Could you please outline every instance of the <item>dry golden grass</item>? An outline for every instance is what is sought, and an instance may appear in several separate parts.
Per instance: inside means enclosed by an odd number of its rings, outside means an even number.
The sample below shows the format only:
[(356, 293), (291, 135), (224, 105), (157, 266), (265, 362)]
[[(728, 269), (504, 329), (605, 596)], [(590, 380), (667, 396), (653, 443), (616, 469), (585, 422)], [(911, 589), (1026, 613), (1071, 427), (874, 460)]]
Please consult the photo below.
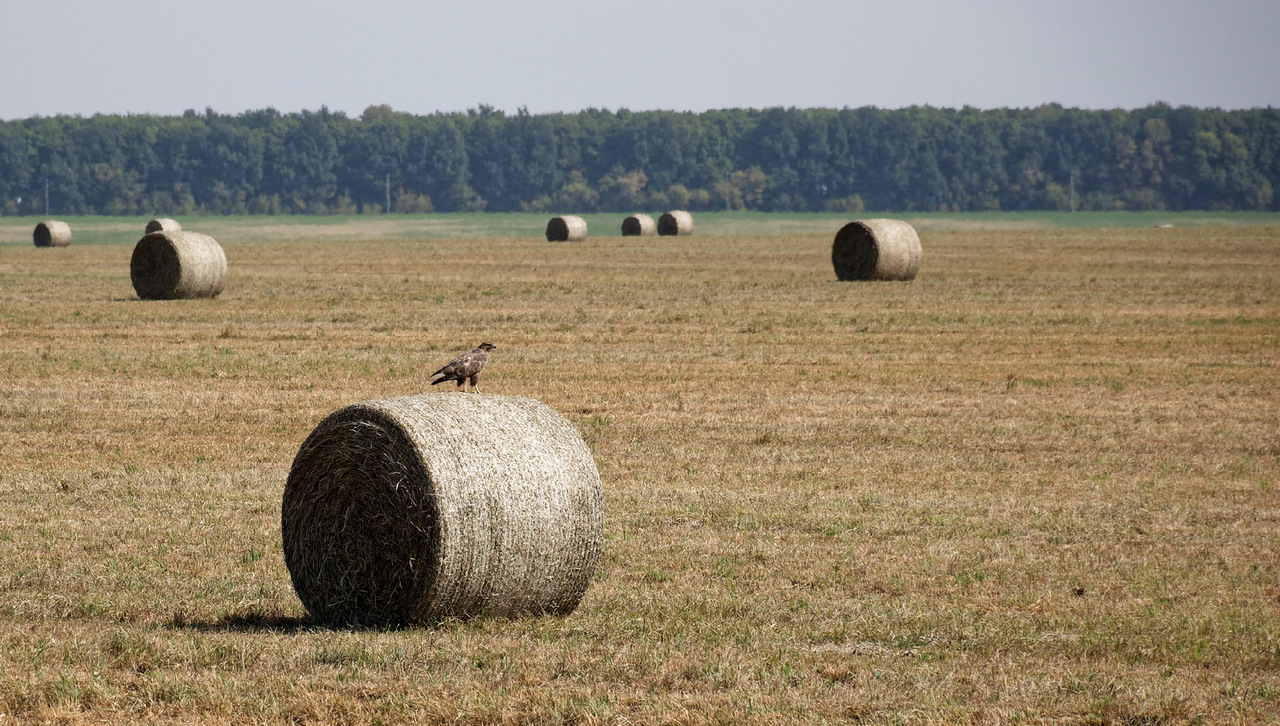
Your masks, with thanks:
[[(921, 235), (926, 257), (915, 283), (837, 283), (830, 267), (830, 235), (596, 239), (570, 246), (525, 239), (223, 242), (230, 264), (226, 293), (216, 300), (145, 302), (133, 299), (128, 246), (0, 247), (0, 721), (171, 721), (189, 723), (608, 723), (1269, 722), (1280, 708), (1280, 229), (936, 231)], [(313, 627), (289, 585), (280, 547), (279, 502), (289, 465), (301, 442), (324, 415), (352, 401), (424, 391), (428, 372), (484, 339), (497, 343), (483, 390), (536, 397), (572, 418), (594, 451), (607, 493), (606, 549), (596, 581), (572, 617), (458, 622), (386, 633)]]

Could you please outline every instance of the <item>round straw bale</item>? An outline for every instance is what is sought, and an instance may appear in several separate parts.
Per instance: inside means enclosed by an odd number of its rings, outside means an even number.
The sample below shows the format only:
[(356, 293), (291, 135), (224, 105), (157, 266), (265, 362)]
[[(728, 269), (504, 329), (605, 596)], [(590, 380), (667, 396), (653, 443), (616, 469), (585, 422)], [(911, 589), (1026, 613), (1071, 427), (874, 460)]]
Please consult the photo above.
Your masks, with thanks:
[(656, 227), (653, 218), (647, 214), (634, 214), (624, 219), (621, 226), (621, 232), (623, 236), (651, 236), (655, 233)]
[(690, 212), (679, 210), (674, 210), (665, 213), (660, 217), (657, 227), (658, 234), (664, 236), (684, 236), (691, 235), (693, 227), (693, 220)]
[(167, 232), (181, 231), (181, 226), (176, 220), (169, 218), (157, 218), (148, 222), (145, 229), (145, 234), (149, 234), (160, 231)]
[(566, 215), (552, 218), (547, 224), (546, 235), (548, 241), (584, 241), (587, 237), (587, 225), (585, 220), (578, 216)]
[(135, 246), (131, 260), (131, 276), (133, 287), (141, 299), (215, 298), (226, 287), (227, 263), (223, 249), (212, 237), (200, 233), (185, 231), (170, 232), (154, 232), (143, 237)]
[(868, 219), (851, 222), (840, 229), (833, 242), (832, 261), (839, 280), (890, 280), (907, 281), (916, 278), (922, 256), (922, 247), (918, 236), (911, 224), (895, 219)]
[(299, 598), (316, 620), (333, 625), (382, 626), (436, 621), (448, 617), (566, 614), (576, 609), (596, 569), (602, 546), (603, 500), (599, 475), (589, 449), (573, 425), (544, 403), (524, 397), (450, 393), (430, 393), (356, 403), (330, 414), (305, 440), (293, 461), (282, 499), (282, 536), (286, 563)]
[(47, 220), (36, 225), (33, 232), (33, 239), (35, 247), (64, 247), (70, 245), (72, 234), (69, 225), (65, 222), (54, 220)]

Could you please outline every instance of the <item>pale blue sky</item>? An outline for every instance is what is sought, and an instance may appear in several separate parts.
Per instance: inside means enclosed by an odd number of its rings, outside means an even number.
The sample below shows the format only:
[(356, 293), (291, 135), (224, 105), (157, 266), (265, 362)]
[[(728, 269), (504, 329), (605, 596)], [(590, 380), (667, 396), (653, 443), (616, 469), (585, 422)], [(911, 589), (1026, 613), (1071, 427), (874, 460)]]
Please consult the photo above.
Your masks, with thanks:
[(1222, 0), (1218, 2), (1111, 0), (1056, 2), (905, 0), (795, 0), (751, 3), (722, 0), (512, 1), (159, 0), (7, 0), (0, 12), (0, 120), (59, 114), (132, 113), (177, 114), (188, 108), (233, 113), (270, 106), (286, 112), (327, 106), (355, 116), (372, 103), (421, 114), (464, 110), (482, 103), (512, 112), (522, 105), (534, 113), (601, 108), (703, 110), (730, 107), (960, 106), (1027, 107), (1049, 102), (1086, 108), (1140, 107), (1153, 102), (1231, 108), (1280, 106), (1280, 0)]

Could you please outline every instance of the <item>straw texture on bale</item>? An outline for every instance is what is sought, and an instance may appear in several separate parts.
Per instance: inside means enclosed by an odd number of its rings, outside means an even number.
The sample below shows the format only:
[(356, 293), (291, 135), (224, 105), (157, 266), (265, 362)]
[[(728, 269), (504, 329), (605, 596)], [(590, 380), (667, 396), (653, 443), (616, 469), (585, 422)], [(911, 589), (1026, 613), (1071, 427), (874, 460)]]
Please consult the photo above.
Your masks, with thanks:
[(220, 294), (226, 285), (227, 261), (222, 247), (210, 236), (188, 231), (156, 232), (146, 235), (136, 244), (132, 256), (130, 270), (133, 287), (141, 299), (166, 299), (211, 298)]
[(169, 218), (157, 218), (148, 222), (145, 229), (145, 234), (150, 234), (154, 232), (172, 232), (181, 231), (181, 226), (176, 220)]
[(621, 232), (623, 236), (650, 236), (654, 235), (656, 228), (655, 222), (651, 216), (647, 214), (634, 214), (624, 219), (621, 226)]
[(566, 614), (578, 607), (600, 558), (603, 530), (603, 498), (596, 463), (577, 430), (556, 411), (536, 400), (512, 396), (447, 393), (431, 393), (357, 403), (332, 413), (313, 430), (296, 455), (283, 493), (282, 534), (286, 563), (299, 598), (316, 620), (333, 625), (380, 626), (432, 622), (448, 617)]
[(35, 247), (64, 247), (70, 245), (72, 234), (69, 225), (65, 222), (54, 220), (47, 220), (36, 225), (33, 232), (33, 239)]
[(587, 237), (587, 222), (579, 216), (567, 215), (552, 218), (547, 224), (546, 235), (548, 241), (584, 241)]
[(675, 210), (664, 213), (660, 218), (657, 227), (658, 234), (664, 236), (684, 236), (691, 235), (693, 227), (693, 220), (689, 211)]
[(868, 219), (851, 222), (840, 229), (834, 240), (832, 251), (832, 261), (838, 280), (872, 280), (907, 281), (916, 278), (922, 257), (922, 249), (918, 235), (911, 225), (903, 221), (890, 219)]

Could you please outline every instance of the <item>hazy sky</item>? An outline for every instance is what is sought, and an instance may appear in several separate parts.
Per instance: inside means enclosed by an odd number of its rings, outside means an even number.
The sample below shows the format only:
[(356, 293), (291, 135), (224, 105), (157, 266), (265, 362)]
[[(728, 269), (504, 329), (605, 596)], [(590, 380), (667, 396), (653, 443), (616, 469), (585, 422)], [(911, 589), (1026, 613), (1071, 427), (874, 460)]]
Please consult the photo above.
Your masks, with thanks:
[(129, 113), (177, 114), (189, 109), (234, 113), (271, 106), (285, 112), (327, 106), (354, 116), (373, 103), (415, 113), (464, 110), (484, 103), (510, 112), (524, 105), (533, 113), (601, 108), (700, 110), (731, 107), (959, 106), (1028, 107), (1050, 102), (1085, 108), (1141, 107), (1153, 102), (1229, 108), (1280, 106), (1280, 0), (1069, 0), (1056, 2), (1004, 0), (793, 0), (755, 3), (738, 0), (513, 1), (501, 0), (201, 0), (8, 0), (0, 11), (0, 120), (60, 114)]

